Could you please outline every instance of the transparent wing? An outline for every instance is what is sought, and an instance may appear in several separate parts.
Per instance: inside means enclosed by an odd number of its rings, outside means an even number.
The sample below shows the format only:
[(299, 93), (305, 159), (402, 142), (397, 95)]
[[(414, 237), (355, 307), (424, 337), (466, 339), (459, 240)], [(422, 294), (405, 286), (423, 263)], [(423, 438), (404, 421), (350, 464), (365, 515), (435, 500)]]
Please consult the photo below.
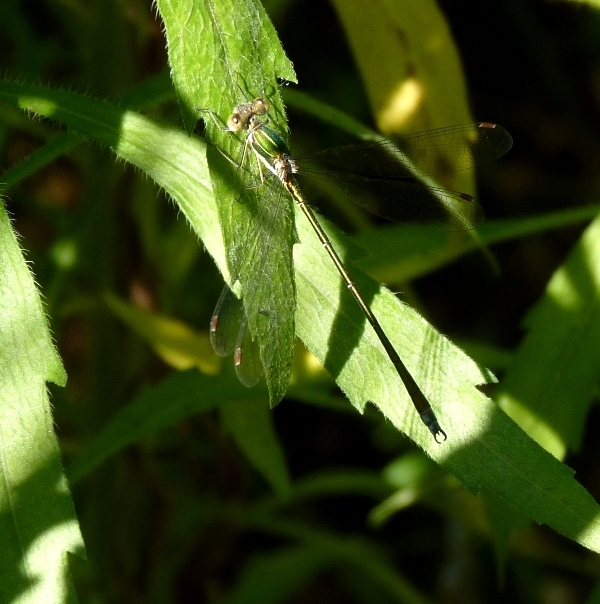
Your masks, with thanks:
[(244, 315), (242, 302), (236, 297), (226, 284), (221, 293), (211, 318), (209, 331), (211, 344), (215, 353), (219, 356), (224, 357), (231, 355), (235, 349), (242, 320)]
[(395, 178), (370, 178), (356, 174), (321, 171), (312, 174), (331, 181), (349, 199), (373, 213), (392, 221), (415, 221), (426, 226), (441, 227), (445, 230), (469, 230), (483, 222), (483, 212), (481, 207), (473, 197), (465, 193), (425, 185), (415, 177)]
[(505, 154), (512, 147), (512, 137), (506, 129), (496, 124), (481, 122), (439, 128), (404, 136), (395, 141), (385, 140), (347, 145), (324, 150), (305, 156), (295, 157), (296, 162), (304, 169), (321, 170), (333, 170), (337, 172), (349, 172), (373, 178), (415, 176), (415, 168), (427, 174), (450, 174), (469, 169), (496, 159)]
[(498, 158), (512, 147), (512, 137), (503, 127), (488, 123), (475, 123), (436, 129), (403, 137), (397, 144), (387, 140), (349, 145), (325, 150), (303, 157), (294, 158), (298, 173), (321, 177), (333, 182), (346, 196), (375, 214), (393, 221), (412, 220), (452, 230), (471, 229), (483, 220), (483, 213), (479, 205), (471, 195), (427, 185), (428, 174), (452, 174)]
[(225, 285), (220, 296), (212, 316), (210, 324), (210, 340), (216, 354), (223, 357), (233, 354), (236, 373), (241, 383), (248, 387), (254, 386), (262, 378), (262, 368), (257, 344), (252, 340), (251, 335), (248, 329), (242, 301), (236, 297), (227, 285)]
[(260, 351), (257, 341), (253, 340), (245, 316), (239, 327), (238, 337), (234, 354), (234, 363), (237, 376), (241, 383), (248, 387), (252, 387), (258, 383), (264, 375), (260, 358)]

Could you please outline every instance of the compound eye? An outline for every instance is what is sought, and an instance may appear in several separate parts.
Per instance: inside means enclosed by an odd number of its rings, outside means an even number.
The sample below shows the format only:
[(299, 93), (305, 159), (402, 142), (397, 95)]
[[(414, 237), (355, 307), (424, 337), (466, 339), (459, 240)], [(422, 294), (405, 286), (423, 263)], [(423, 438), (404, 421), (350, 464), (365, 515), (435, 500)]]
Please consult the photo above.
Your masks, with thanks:
[(269, 102), (265, 99), (261, 97), (255, 99), (253, 103), (254, 107), (254, 112), (258, 115), (263, 115), (267, 113), (269, 109)]
[(242, 127), (242, 119), (238, 113), (233, 113), (229, 118), (227, 124), (229, 130), (235, 132), (239, 132)]

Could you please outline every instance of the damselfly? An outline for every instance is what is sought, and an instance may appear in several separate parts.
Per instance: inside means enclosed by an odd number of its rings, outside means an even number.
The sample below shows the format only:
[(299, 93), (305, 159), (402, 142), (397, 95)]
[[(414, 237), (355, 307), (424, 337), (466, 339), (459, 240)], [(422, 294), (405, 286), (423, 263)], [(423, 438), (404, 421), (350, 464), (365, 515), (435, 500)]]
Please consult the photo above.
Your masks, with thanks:
[[(271, 203), (285, 203), (280, 196), (289, 194), (306, 217), (354, 298), (379, 339), (403, 383), (421, 419), (438, 443), (447, 439), (426, 397), (402, 361), (377, 319), (360, 293), (298, 186), (296, 173), (310, 173), (331, 179), (353, 200), (377, 214), (392, 220), (414, 218), (420, 222), (442, 225), (446, 228), (461, 230), (472, 228), (483, 218), (479, 206), (471, 195), (427, 185), (427, 174), (445, 158), (449, 163), (446, 170), (450, 173), (471, 168), (477, 163), (499, 157), (510, 149), (513, 139), (503, 127), (489, 123), (476, 123), (437, 129), (404, 137), (403, 142), (417, 166), (412, 165), (404, 152), (392, 142), (386, 140), (354, 144), (318, 152), (307, 158), (292, 157), (281, 137), (268, 126), (267, 113), (270, 105), (265, 98), (260, 97), (237, 106), (229, 117), (226, 130), (237, 132), (245, 131), (246, 136), (241, 161), (236, 166), (243, 167), (250, 153), (256, 160), (260, 177), (259, 185), (269, 187), (265, 194), (272, 195)], [(211, 340), (216, 351), (221, 354), (230, 352), (230, 347), (224, 346), (225, 336), (219, 334), (224, 322), (224, 315), (233, 312), (232, 296), (226, 288), (219, 301), (211, 322)], [(243, 348), (254, 345), (247, 332), (243, 311), (237, 309), (235, 318), (242, 324), (235, 346), (235, 362), (241, 380), (246, 383), (243, 365), (247, 356)]]

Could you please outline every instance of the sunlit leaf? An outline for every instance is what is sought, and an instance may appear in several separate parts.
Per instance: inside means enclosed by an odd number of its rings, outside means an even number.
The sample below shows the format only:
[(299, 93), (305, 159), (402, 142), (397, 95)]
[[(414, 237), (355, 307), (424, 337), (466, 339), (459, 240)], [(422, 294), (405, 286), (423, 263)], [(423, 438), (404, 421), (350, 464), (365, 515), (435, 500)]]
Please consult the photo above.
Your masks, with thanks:
[(499, 404), (533, 438), (558, 458), (562, 460), (568, 448), (575, 449), (579, 447), (589, 406), (596, 396), (600, 375), (600, 219), (596, 219), (587, 229), (565, 262), (555, 272), (548, 284), (543, 298), (532, 308), (524, 323), (527, 333), (496, 395)]
[(68, 552), (83, 554), (83, 545), (69, 489), (63, 470), (54, 428), (46, 381), (64, 385), (67, 377), (53, 344), (39, 294), (23, 255), (3, 204), (0, 199), (0, 553), (0, 600), (8, 602), (18, 601), (57, 603), (76, 601), (68, 570)]

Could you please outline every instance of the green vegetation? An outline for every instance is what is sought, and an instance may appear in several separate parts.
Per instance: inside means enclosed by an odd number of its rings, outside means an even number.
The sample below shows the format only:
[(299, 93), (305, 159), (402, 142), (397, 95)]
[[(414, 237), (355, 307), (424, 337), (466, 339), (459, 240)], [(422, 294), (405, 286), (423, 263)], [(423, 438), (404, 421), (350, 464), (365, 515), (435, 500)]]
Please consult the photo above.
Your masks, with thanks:
[[(304, 601), (427, 602), (446, 597), (441, 576), (476, 548), (489, 558), (477, 566), (479, 599), (490, 602), (506, 586), (512, 601), (538, 602), (551, 568), (577, 575), (580, 594), (598, 574), (600, 508), (564, 462), (569, 452), (587, 451), (584, 433), (600, 377), (600, 238), (596, 197), (598, 174), (591, 159), (585, 185), (568, 184), (569, 202), (524, 214), (505, 207), (505, 219), (490, 219), (475, 233), (457, 233), (382, 224), (314, 187), (305, 194), (325, 215), (333, 202), (340, 225), (321, 222), (396, 348), (432, 404), (449, 440), (437, 445), (419, 419), (398, 376), (311, 229), (291, 200), (281, 213), (274, 247), (280, 251), (259, 264), (248, 241), (257, 228), (252, 208), (239, 203), (241, 190), (259, 180), (254, 163), (237, 171), (215, 147), (234, 158), (241, 157), (244, 137), (218, 128), (237, 104), (262, 94), (270, 100), (269, 125), (301, 150), (357, 139), (375, 140), (380, 134), (351, 115), (373, 121), (386, 136), (471, 121), (463, 68), (445, 16), (434, 3), (337, 1), (327, 20), (346, 35), (358, 69), (330, 59), (328, 85), (295, 89), (296, 74), (259, 0), (157, 0), (158, 21), (143, 2), (41, 3), (38, 13), (11, 0), (0, 15), (0, 40), (5, 46), (0, 84), (0, 538), (0, 602), (273, 602)], [(237, 381), (231, 360), (214, 356), (207, 327), (224, 280), (235, 289), (259, 288), (271, 305), (249, 309), (249, 325), (259, 344), (266, 379), (250, 390)], [(510, 270), (501, 246), (535, 245), (523, 262), (537, 287), (522, 310), (526, 333), (508, 347), (483, 284)], [(294, 45), (319, 80), (320, 59), (343, 41), (313, 37), (308, 3), (269, 6), (276, 25), (298, 11)], [(520, 189), (518, 166), (485, 181), (492, 199)], [(549, 267), (540, 240), (555, 232), (572, 233), (562, 257)], [(446, 174), (443, 166), (430, 176), (446, 188), (475, 193), (473, 174)], [(459, 305), (466, 316), (444, 328), (461, 340), (457, 347), (422, 317), (448, 314)], [(432, 308), (408, 282), (445, 273)], [(554, 72), (551, 90), (570, 107), (573, 124), (584, 122), (584, 113)], [(568, 544), (536, 525), (545, 525), (579, 545)], [(378, 282), (401, 288), (405, 303)], [(243, 263), (236, 287), (230, 274)], [(288, 132), (287, 112), (299, 122)], [(589, 131), (588, 149), (594, 153), (594, 132)], [(464, 262), (469, 278), (455, 271)]]

